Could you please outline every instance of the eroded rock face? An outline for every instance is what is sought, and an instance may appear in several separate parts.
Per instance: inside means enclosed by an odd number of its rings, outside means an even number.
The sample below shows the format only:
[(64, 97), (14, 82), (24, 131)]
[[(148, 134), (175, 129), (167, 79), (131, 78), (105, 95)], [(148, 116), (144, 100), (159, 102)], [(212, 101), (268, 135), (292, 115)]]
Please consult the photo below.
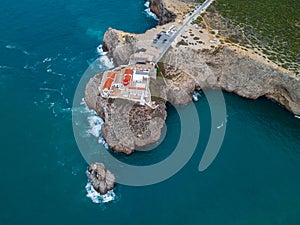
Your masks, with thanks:
[[(228, 46), (224, 45), (215, 49), (198, 51), (181, 47), (169, 50), (161, 61), (164, 68), (167, 84), (165, 88), (166, 96), (166, 100), (176, 104), (186, 104), (192, 100), (192, 94), (195, 88), (199, 89), (204, 88), (211, 88), (218, 87), (229, 92), (233, 92), (243, 97), (254, 99), (263, 96), (273, 99), (286, 107), (290, 111), (297, 115), (300, 115), (300, 78), (276, 69), (271, 66), (255, 60), (245, 55), (242, 55), (232, 49)], [(121, 45), (117, 45), (118, 51), (123, 51), (122, 48), (126, 49), (128, 48)]]
[(161, 60), (160, 64), (163, 68), (163, 71), (166, 82), (167, 98), (168, 101), (174, 104), (185, 104), (192, 101), (192, 97), (195, 90), (200, 90), (203, 88), (210, 88), (217, 87), (218, 77), (212, 71), (199, 53), (191, 49), (177, 49), (171, 48)]
[[(177, 49), (170, 49), (162, 60), (165, 68), (166, 75), (172, 77), (168, 80), (171, 93), (167, 99), (180, 98), (180, 92), (192, 93), (195, 88), (212, 88), (217, 87), (227, 91), (236, 93), (240, 96), (252, 99), (257, 99), (258, 97), (265, 96), (273, 99), (286, 107), (290, 111), (297, 115), (300, 115), (300, 78), (283, 72), (263, 63), (242, 55), (236, 52), (228, 46), (223, 46), (216, 49), (209, 50), (195, 51), (187, 48)], [(182, 97), (180, 102), (175, 103), (184, 103), (189, 100)], [(180, 90), (174, 90), (180, 86)], [(174, 70), (179, 72), (174, 74)]]
[(115, 176), (110, 171), (105, 168), (104, 164), (100, 163), (94, 163), (90, 165), (88, 169), (89, 173), (88, 178), (92, 185), (94, 189), (98, 192), (103, 195), (114, 188), (115, 184)]
[(150, 0), (150, 10), (154, 13), (155, 13), (159, 20), (159, 25), (162, 25), (170, 22), (175, 20), (176, 16), (175, 14), (167, 9), (166, 8), (164, 2), (161, 0)]
[(109, 28), (104, 35), (102, 49), (107, 52), (113, 59), (115, 66), (124, 65), (128, 64), (131, 55), (137, 50), (135, 42), (136, 42), (135, 34), (128, 33)]
[[(227, 45), (223, 45), (213, 49), (194, 50), (183, 46), (171, 48), (160, 61), (160, 69), (164, 73), (164, 77), (163, 81), (156, 80), (154, 86), (156, 94), (164, 99), (163, 101), (158, 101), (158, 108), (151, 110), (147, 107), (135, 105), (128, 101), (120, 100), (110, 101), (100, 97), (98, 89), (101, 79), (101, 74), (97, 75), (90, 80), (86, 87), (85, 100), (89, 108), (94, 110), (103, 118), (105, 122), (102, 127), (102, 134), (110, 148), (118, 152), (122, 152), (129, 154), (138, 147), (143, 146), (157, 142), (161, 136), (161, 132), (166, 116), (166, 109), (165, 102), (168, 101), (174, 104), (185, 104), (191, 101), (194, 90), (200, 90), (204, 88), (221, 88), (229, 92), (233, 92), (243, 97), (254, 99), (263, 96), (274, 99), (296, 115), (300, 115), (300, 78), (286, 73), (260, 61), (255, 60), (246, 55), (244, 55)], [(137, 51), (136, 45), (139, 41), (139, 35), (131, 34), (112, 29), (109, 29), (104, 36), (103, 47), (113, 58), (116, 66), (128, 64), (130, 56)], [(163, 9), (162, 0), (152, 0), (152, 10), (159, 15), (163, 15)], [(169, 21), (162, 17), (161, 21)], [(166, 18), (172, 18), (172, 16), (166, 16)]]
[(290, 111), (297, 115), (300, 114), (300, 78), (283, 72), (263, 63), (237, 53), (230, 48), (225, 46), (216, 50), (215, 54), (206, 53), (208, 54), (201, 54), (212, 63), (214, 62), (218, 62), (218, 64), (214, 64), (210, 68), (219, 79), (218, 86), (227, 91), (236, 93), (240, 96), (253, 99), (263, 96), (271, 98), (283, 105)]

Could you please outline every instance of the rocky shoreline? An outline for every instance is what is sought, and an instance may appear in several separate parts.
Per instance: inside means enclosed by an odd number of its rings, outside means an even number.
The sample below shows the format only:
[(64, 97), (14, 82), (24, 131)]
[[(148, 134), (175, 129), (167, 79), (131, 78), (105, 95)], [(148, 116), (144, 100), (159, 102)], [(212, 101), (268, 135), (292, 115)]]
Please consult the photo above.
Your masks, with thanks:
[[(224, 44), (221, 44), (212, 48), (204, 48), (196, 50), (185, 46), (175, 46), (175, 43), (160, 61), (159, 66), (164, 77), (164, 85), (157, 85), (157, 90), (164, 100), (158, 102), (158, 108), (150, 111), (147, 107), (129, 104), (123, 101), (111, 102), (100, 97), (97, 88), (101, 79), (101, 74), (97, 75), (91, 79), (87, 85), (85, 95), (85, 100), (89, 108), (93, 109), (106, 121), (102, 127), (102, 135), (110, 147), (115, 151), (130, 154), (136, 147), (143, 146), (157, 142), (159, 139), (166, 116), (165, 102), (168, 101), (174, 104), (185, 104), (192, 101), (192, 95), (195, 89), (200, 90), (203, 88), (220, 88), (226, 91), (235, 93), (245, 98), (256, 99), (262, 96), (273, 99), (284, 106), (288, 110), (296, 115), (300, 115), (300, 79), (287, 71), (281, 70), (262, 60), (256, 60), (241, 49)], [(137, 35), (115, 30), (110, 28), (104, 35), (103, 48), (113, 59), (116, 67), (127, 64), (131, 55), (136, 52), (142, 51), (139, 44), (145, 38), (144, 34)], [(167, 0), (150, 0), (151, 11), (155, 13), (159, 19), (159, 24), (161, 25), (175, 20), (176, 15), (167, 9), (164, 2)], [(160, 118), (152, 125), (153, 118)], [(154, 32), (157, 28), (153, 28)]]
[(104, 121), (104, 123), (101, 128), (102, 136), (110, 148), (117, 152), (122, 152), (126, 154), (130, 154), (137, 148), (153, 144), (159, 141), (162, 129), (167, 115), (166, 110), (165, 101), (156, 98), (155, 104), (158, 106), (154, 109), (146, 106), (142, 106), (137, 103), (122, 99), (114, 99), (116, 100), (102, 98), (99, 94), (98, 87), (101, 82), (101, 78), (102, 74), (100, 74), (92, 78), (91, 78), (86, 87), (85, 98), (87, 105), (90, 109), (94, 109), (97, 113)]

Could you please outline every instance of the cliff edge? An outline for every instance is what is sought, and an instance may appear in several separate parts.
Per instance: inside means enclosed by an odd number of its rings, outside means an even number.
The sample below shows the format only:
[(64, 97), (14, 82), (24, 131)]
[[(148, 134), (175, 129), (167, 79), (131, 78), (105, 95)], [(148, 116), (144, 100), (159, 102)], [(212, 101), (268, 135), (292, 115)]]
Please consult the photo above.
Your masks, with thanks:
[[(162, 98), (156, 102), (158, 107), (154, 109), (144, 106), (136, 105), (129, 101), (104, 99), (99, 95), (98, 87), (101, 81), (102, 73), (90, 79), (86, 87), (85, 100), (89, 108), (94, 109), (105, 121), (102, 127), (102, 135), (110, 147), (115, 151), (130, 154), (134, 149), (157, 142), (161, 135), (163, 126), (167, 115), (165, 103), (169, 101), (173, 104), (185, 104), (192, 101), (192, 96), (195, 90), (200, 90), (204, 88), (220, 88), (226, 91), (235, 93), (240, 96), (252, 99), (256, 99), (262, 96), (273, 99), (284, 106), (295, 115), (300, 115), (300, 78), (285, 70), (280, 69), (262, 58), (258, 58), (241, 48), (217, 41), (216, 35), (212, 36), (204, 27), (189, 26), (186, 31), (191, 37), (194, 31), (200, 34), (202, 41), (197, 41), (198, 45), (190, 45), (181, 39), (175, 41), (158, 64), (160, 80), (154, 81), (151, 93)], [(132, 54), (144, 51), (145, 39), (151, 37), (150, 43), (154, 35), (168, 28), (162, 25), (148, 31), (144, 34), (132, 34), (110, 28), (104, 35), (103, 48), (113, 58), (116, 67), (127, 64)], [(163, 0), (151, 0), (152, 11), (156, 13), (162, 24), (175, 18), (164, 6)]]

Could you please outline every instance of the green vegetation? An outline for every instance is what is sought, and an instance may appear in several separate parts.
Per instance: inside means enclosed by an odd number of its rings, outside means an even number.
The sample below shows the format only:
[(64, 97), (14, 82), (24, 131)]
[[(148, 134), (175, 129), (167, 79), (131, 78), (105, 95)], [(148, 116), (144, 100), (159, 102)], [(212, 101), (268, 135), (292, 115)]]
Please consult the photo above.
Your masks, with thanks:
[(196, 24), (200, 26), (202, 25), (203, 20), (202, 16), (198, 16), (192, 23), (192, 24)]
[(182, 39), (176, 44), (176, 48), (177, 47), (181, 45), (187, 46), (189, 44), (187, 42)]
[(157, 77), (163, 77), (165, 73), (164, 64), (160, 62), (158, 62), (156, 66), (157, 72)]
[[(267, 58), (286, 68), (299, 74), (300, 48), (300, 0), (251, 0), (253, 1), (245, 0), (216, 0), (213, 4), (218, 12), (232, 25), (239, 31), (239, 35), (232, 35), (226, 38), (224, 42), (232, 42), (241, 44), (247, 47), (255, 48), (264, 53)], [(241, 35), (247, 40), (241, 43)]]

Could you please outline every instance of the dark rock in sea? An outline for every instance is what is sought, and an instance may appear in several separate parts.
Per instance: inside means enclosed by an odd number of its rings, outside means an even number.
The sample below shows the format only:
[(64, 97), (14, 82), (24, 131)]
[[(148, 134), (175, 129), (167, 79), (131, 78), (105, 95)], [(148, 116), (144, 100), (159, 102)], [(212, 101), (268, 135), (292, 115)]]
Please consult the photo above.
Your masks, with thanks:
[(115, 182), (115, 176), (110, 171), (105, 168), (104, 164), (100, 163), (94, 163), (90, 165), (88, 170), (89, 172), (88, 178), (92, 185), (94, 189), (102, 195), (106, 194), (106, 193), (114, 188)]

